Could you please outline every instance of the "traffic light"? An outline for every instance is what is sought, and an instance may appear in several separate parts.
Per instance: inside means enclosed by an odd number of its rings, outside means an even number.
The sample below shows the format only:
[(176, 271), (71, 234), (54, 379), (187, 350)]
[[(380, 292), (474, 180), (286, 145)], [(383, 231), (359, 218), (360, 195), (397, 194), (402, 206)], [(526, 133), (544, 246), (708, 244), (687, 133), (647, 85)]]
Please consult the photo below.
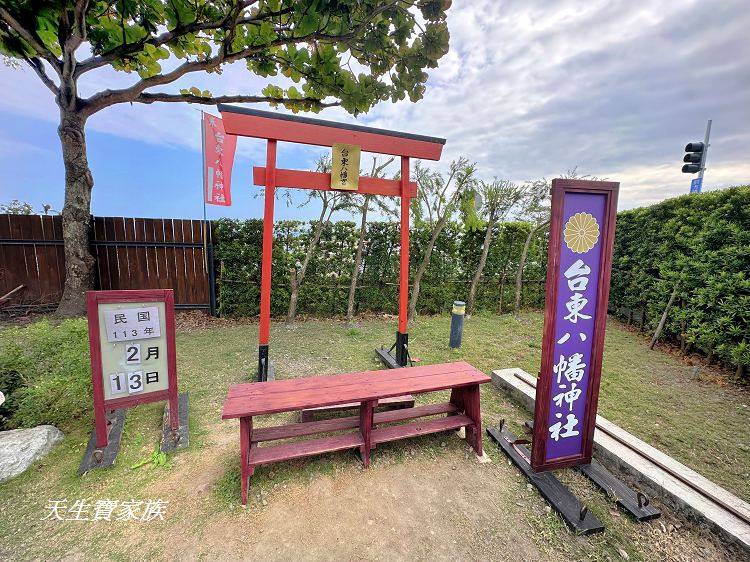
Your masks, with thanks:
[(705, 146), (703, 142), (695, 142), (686, 144), (685, 151), (686, 153), (682, 161), (686, 163), (682, 168), (682, 173), (697, 173), (701, 171), (704, 154)]

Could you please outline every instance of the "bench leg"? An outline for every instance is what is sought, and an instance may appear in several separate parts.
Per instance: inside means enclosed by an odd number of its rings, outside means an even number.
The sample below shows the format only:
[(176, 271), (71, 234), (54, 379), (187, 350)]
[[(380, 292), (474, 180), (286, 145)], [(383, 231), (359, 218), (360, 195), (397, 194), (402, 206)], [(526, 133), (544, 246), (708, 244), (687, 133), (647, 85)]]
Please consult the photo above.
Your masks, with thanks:
[(464, 399), (465, 415), (473, 421), (473, 425), (471, 428), (467, 427), (467, 440), (472, 446), (475, 452), (478, 456), (482, 456), (483, 452), (481, 420), (480, 397), (479, 385), (473, 385), (464, 389)]
[(248, 494), (249, 478), (252, 472), (249, 461), (249, 454), (251, 446), (252, 422), (252, 417), (242, 417), (240, 420), (240, 445), (241, 467), (241, 501), (243, 505), (247, 505)]
[[(374, 414), (378, 407), (379, 400), (374, 400), (371, 402), (373, 413), (372, 411), (373, 420), (372, 425), (372, 429), (376, 429), (378, 427), (377, 426), (374, 422)], [(375, 442), (371, 442), (370, 446), (370, 450), (374, 450), (375, 449), (377, 444)]]
[(373, 421), (374, 405), (374, 401), (363, 401), (360, 405), (360, 432), (364, 442), (360, 449), (363, 463), (365, 468), (369, 467), (370, 456), (372, 427)]
[(464, 388), (452, 388), (449, 402), (455, 406), (456, 406), (458, 412), (463, 412), (465, 408), (464, 403)]

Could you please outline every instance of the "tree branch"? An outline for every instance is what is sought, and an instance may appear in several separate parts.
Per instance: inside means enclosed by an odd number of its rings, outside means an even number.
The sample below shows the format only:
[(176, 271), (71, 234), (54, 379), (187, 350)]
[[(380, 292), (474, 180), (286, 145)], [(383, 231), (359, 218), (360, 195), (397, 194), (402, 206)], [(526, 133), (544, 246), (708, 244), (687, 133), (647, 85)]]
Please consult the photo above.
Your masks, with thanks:
[[(237, 61), (266, 50), (291, 44), (304, 43), (318, 40), (333, 41), (342, 41), (357, 35), (379, 14), (399, 0), (390, 3), (380, 7), (372, 12), (366, 20), (362, 22), (352, 32), (338, 36), (327, 35), (316, 31), (303, 36), (280, 38), (263, 45), (249, 47), (235, 53), (227, 54), (221, 49), (217, 55), (203, 60), (192, 61), (188, 60), (170, 72), (145, 78), (127, 88), (116, 90), (104, 90), (83, 101), (82, 113), (87, 117), (100, 110), (116, 103), (142, 101), (137, 99), (146, 89), (171, 83), (188, 73), (211, 70), (223, 65)], [(233, 16), (231, 12), (226, 17)]]
[(75, 52), (87, 37), (85, 15), (88, 8), (89, 0), (76, 0), (73, 15), (73, 22), (68, 21), (67, 12), (63, 12), (66, 16), (61, 18), (60, 31), (59, 35), (62, 51), (62, 59), (61, 76), (65, 78), (75, 76), (77, 65), (77, 61), (75, 56)]
[(148, 93), (142, 93), (131, 101), (138, 103), (149, 104), (157, 102), (180, 102), (195, 103), (205, 105), (215, 105), (221, 103), (275, 103), (298, 102), (310, 103), (320, 108), (325, 108), (340, 105), (340, 102), (323, 102), (315, 98), (308, 98), (310, 97), (296, 99), (249, 95), (232, 95), (205, 97), (188, 94)]
[(81, 41), (85, 41), (87, 37), (86, 22), (86, 13), (88, 10), (89, 4), (89, 0), (77, 0), (76, 2), (74, 14), (74, 28), (77, 35)]
[(60, 73), (61, 64), (54, 54), (35, 38), (33, 34), (22, 26), (5, 8), (0, 7), (0, 18), (37, 52), (38, 56), (49, 62), (56, 72)]
[(308, 41), (315, 38), (315, 32), (299, 38), (288, 38), (274, 41), (267, 45), (250, 47), (227, 56), (222, 52), (205, 60), (187, 61), (168, 73), (157, 75), (143, 79), (132, 86), (118, 90), (104, 90), (83, 101), (83, 113), (88, 116), (104, 108), (117, 103), (134, 101), (143, 92), (148, 88), (172, 83), (184, 75), (193, 72), (211, 70), (219, 66), (240, 60), (272, 47), (283, 46), (292, 43)]
[(49, 77), (45, 71), (42, 60), (40, 58), (36, 57), (31, 58), (24, 56), (24, 60), (29, 64), (36, 73), (47, 88), (57, 97), (59, 90), (56, 84)]
[[(241, 25), (255, 24), (263, 20), (293, 12), (293, 8), (285, 8), (275, 12), (258, 13), (254, 16), (236, 19), (229, 25), (234, 16), (233, 12), (229, 11), (225, 17), (219, 21), (188, 24), (163, 33), (151, 39), (145, 39), (129, 45), (124, 44), (104, 54), (91, 57), (78, 63), (76, 71), (76, 76), (108, 64), (117, 59), (140, 51), (147, 43), (156, 47), (164, 45), (188, 33), (220, 29), (229, 26), (231, 31)], [(324, 34), (318, 31), (304, 36), (290, 37), (272, 42), (268, 45), (255, 47), (241, 51), (251, 51), (246, 55), (233, 59), (237, 60), (266, 48), (314, 40), (325, 41), (338, 41), (345, 42), (359, 35), (371, 21), (387, 9), (399, 3), (395, 0), (374, 10), (365, 21), (361, 22), (356, 28), (347, 34), (337, 35)], [(258, 0), (246, 0), (241, 2), (236, 13), (240, 14), (246, 8)]]
[[(196, 21), (189, 24), (178, 26), (155, 37), (143, 39), (131, 44), (123, 44), (100, 55), (90, 57), (79, 63), (77, 74), (79, 75), (89, 71), (106, 65), (119, 58), (134, 54), (140, 51), (148, 44), (159, 47), (187, 34), (220, 29), (228, 25), (235, 15), (230, 10), (222, 20), (200, 23)], [(276, 12), (270, 12), (236, 20), (231, 28), (235, 28), (239, 25), (249, 24), (292, 11), (292, 7)], [(241, 13), (245, 9), (259, 0), (245, 0), (237, 6), (237, 13)]]

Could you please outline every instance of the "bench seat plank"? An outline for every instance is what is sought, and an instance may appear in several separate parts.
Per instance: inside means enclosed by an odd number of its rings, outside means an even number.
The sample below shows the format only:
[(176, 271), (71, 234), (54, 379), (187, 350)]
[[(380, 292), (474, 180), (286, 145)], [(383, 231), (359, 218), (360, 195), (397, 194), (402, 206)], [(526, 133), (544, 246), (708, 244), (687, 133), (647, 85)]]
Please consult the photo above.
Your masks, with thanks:
[[(369, 372), (302, 379), (236, 385), (231, 388), (224, 405), (222, 418), (226, 419), (290, 411), (351, 402), (360, 402), (404, 395), (482, 384), (491, 381), (488, 376), (465, 362), (452, 363)], [(282, 383), (302, 381), (296, 385), (283, 385), (283, 390), (279, 391)]]
[(472, 419), (464, 415), (457, 415), (431, 420), (414, 422), (409, 424), (390, 426), (372, 430), (372, 441), (375, 443), (382, 443), (396, 440), (445, 431), (458, 429), (464, 427), (473, 425)]
[(249, 458), (250, 464), (254, 466), (316, 455), (328, 452), (332, 452), (360, 447), (365, 444), (362, 435), (358, 432), (346, 434), (272, 446), (260, 447), (255, 446), (250, 449)]
[(432, 404), (397, 410), (386, 411), (375, 413), (374, 418), (374, 424), (380, 424), (388, 423), (428, 416), (442, 414), (452, 414), (457, 412), (456, 405), (449, 403), (441, 403), (439, 404)]
[(326, 432), (340, 431), (359, 427), (359, 416), (349, 416), (351, 417), (337, 418), (325, 420), (292, 424), (270, 427), (254, 429), (252, 436), (252, 442), (260, 442), (284, 439)]
[(227, 397), (251, 396), (277, 394), (284, 394), (294, 391), (303, 391), (318, 388), (322, 379), (327, 387), (331, 389), (359, 384), (373, 380), (385, 383), (407, 379), (411, 379), (447, 373), (477, 372), (476, 368), (464, 361), (456, 362), (377, 370), (329, 375), (277, 380), (262, 382), (243, 383), (232, 385), (229, 389)]
[[(307, 409), (303, 411), (303, 422), (304, 420), (304, 415), (312, 416), (319, 412), (326, 413), (337, 412), (359, 408), (361, 402), (349, 402), (351, 403), (338, 404), (331, 406)], [(398, 407), (409, 408), (414, 406), (414, 398), (410, 395), (386, 398), (378, 400), (378, 408), (391, 407)]]
[[(252, 442), (263, 442), (304, 436), (319, 433), (340, 431), (359, 427), (359, 415), (318, 421), (298, 423), (254, 429), (252, 435)], [(452, 414), (457, 412), (456, 406), (450, 403), (441, 403), (375, 413), (374, 418), (374, 423), (379, 424), (395, 422), (427, 416), (443, 414)]]

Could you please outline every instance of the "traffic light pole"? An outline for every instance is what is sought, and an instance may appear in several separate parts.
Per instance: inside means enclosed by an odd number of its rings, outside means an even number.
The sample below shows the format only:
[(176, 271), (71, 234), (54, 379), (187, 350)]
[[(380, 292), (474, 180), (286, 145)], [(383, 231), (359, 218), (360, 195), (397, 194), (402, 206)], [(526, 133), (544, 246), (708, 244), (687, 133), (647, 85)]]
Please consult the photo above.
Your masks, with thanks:
[(712, 122), (710, 118), (707, 122), (704, 144), (704, 149), (702, 154), (700, 171), (699, 173), (699, 177), (701, 180), (702, 185), (702, 179), (704, 175), (705, 167), (707, 156), (709, 144), (709, 140)]

